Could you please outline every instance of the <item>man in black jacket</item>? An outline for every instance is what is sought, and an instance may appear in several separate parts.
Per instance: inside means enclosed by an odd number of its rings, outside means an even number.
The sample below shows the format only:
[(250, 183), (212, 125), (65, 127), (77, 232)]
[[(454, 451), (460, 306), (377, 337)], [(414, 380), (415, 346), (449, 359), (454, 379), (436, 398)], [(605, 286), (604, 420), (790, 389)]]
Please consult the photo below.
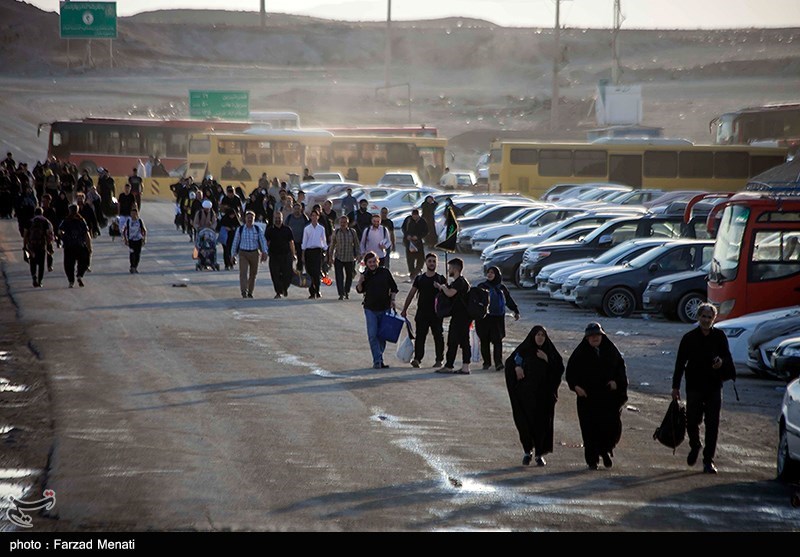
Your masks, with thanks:
[(367, 252), (364, 257), (364, 262), (367, 268), (361, 275), (356, 287), (356, 292), (365, 294), (363, 303), (369, 342), (373, 360), (373, 368), (378, 369), (391, 367), (383, 362), (383, 355), (386, 345), (386, 341), (379, 338), (378, 333), (382, 319), (384, 319), (388, 309), (395, 310), (395, 299), (398, 289), (390, 271), (383, 267), (379, 267), (377, 255), (373, 252)]
[[(447, 373), (470, 374), (469, 364), (471, 359), (470, 332), (470, 327), (472, 320), (468, 311), (467, 306), (470, 284), (462, 275), (464, 264), (460, 258), (454, 258), (448, 262), (448, 274), (452, 281), (449, 285), (434, 283), (434, 287), (444, 295), (452, 299), (452, 311), (448, 330), (446, 360), (444, 367), (438, 369), (435, 373)], [(454, 363), (460, 346), (462, 353), (462, 366), (459, 370), (455, 370)]]
[(368, 206), (368, 202), (365, 198), (359, 201), (359, 208), (348, 215), (351, 228), (355, 229), (359, 238), (362, 238), (363, 231), (370, 227), (372, 219), (372, 214), (367, 210)]
[(717, 469), (714, 463), (714, 457), (718, 435), (722, 396), (721, 392), (723, 381), (735, 378), (735, 370), (727, 339), (723, 331), (712, 327), (718, 313), (714, 305), (705, 302), (698, 309), (698, 326), (683, 336), (678, 350), (672, 384), (672, 398), (679, 401), (681, 380), (685, 372), (686, 378), (687, 429), (690, 445), (690, 452), (687, 458), (687, 464), (691, 466), (695, 464), (702, 446), (699, 435), (699, 425), (705, 418), (705, 447), (703, 453), (704, 473), (717, 474)]
[(407, 264), (409, 272), (409, 281), (414, 281), (415, 277), (421, 273), (425, 260), (423, 240), (428, 234), (428, 227), (426, 221), (420, 217), (419, 209), (414, 208), (410, 216), (405, 219), (402, 225), (404, 248), (405, 246)]

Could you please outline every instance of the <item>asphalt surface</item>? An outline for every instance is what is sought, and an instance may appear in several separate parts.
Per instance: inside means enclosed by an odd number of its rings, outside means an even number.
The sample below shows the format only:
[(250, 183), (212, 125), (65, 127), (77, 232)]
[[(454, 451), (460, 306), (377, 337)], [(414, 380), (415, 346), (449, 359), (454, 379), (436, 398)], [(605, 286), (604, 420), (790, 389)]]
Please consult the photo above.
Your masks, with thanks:
[[(623, 435), (612, 468), (589, 471), (584, 464), (573, 393), (562, 383), (556, 414), (555, 449), (545, 468), (524, 467), (502, 373), (473, 368), (471, 376), (433, 374), (432, 339), (421, 370), (398, 362), (390, 343), (385, 358), (392, 368), (373, 371), (359, 298), (338, 302), (334, 286), (323, 288), (321, 301), (308, 300), (306, 291), (292, 287), (288, 299), (274, 300), (267, 268), (262, 265), (253, 299), (240, 298), (237, 272), (195, 272), (190, 240), (175, 230), (170, 203), (145, 202), (142, 214), (150, 233), (137, 276), (129, 274), (126, 248), (103, 234), (97, 241), (85, 288), (68, 289), (58, 252), (55, 271), (46, 275), (43, 289), (32, 288), (14, 221), (0, 221), (0, 246), (9, 295), (16, 307), (15, 349), (35, 351), (50, 394), (38, 403), (50, 405), (52, 444), (40, 484), (57, 492), (57, 507), (37, 527), (53, 530), (576, 530), (799, 530), (800, 512), (789, 505), (789, 488), (775, 481), (776, 418), (784, 385), (743, 373), (737, 383), (741, 401), (736, 402), (729, 384), (725, 388), (716, 477), (686, 465), (687, 443), (674, 454), (651, 438), (667, 407), (675, 350), (686, 325), (639, 318), (599, 320), (625, 355), (631, 387), (623, 419)], [(511, 288), (522, 309), (522, 320), (507, 323), (506, 354), (520, 342), (533, 324), (543, 323), (566, 360), (593, 314)], [(477, 256), (467, 256), (467, 279), (476, 280), (481, 270)], [(402, 282), (403, 261), (393, 260), (403, 301), (410, 285)]]

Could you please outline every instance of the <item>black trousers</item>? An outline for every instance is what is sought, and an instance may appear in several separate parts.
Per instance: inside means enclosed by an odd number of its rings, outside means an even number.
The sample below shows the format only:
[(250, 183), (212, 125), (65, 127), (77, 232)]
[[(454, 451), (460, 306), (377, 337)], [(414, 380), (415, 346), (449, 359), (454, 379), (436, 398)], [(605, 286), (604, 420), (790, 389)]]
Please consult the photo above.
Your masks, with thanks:
[(425, 352), (425, 344), (429, 329), (434, 339), (435, 351), (435, 362), (442, 362), (444, 354), (444, 342), (442, 320), (434, 315), (422, 314), (418, 313), (415, 318), (415, 331), (416, 335), (415, 342), (415, 359), (422, 362)]
[(503, 366), (503, 338), (502, 333), (504, 328), (503, 325), (504, 316), (486, 316), (483, 320), (480, 327), (476, 326), (476, 331), (480, 339), (481, 353), (484, 365), (490, 365), (492, 361), (491, 357), (492, 348), (494, 357), (494, 366)]
[[(406, 259), (408, 270), (410, 275), (417, 275), (421, 273), (425, 263), (425, 255), (423, 249), (419, 249), (415, 252), (410, 252), (406, 246)], [(417, 240), (417, 243), (421, 244), (421, 240)]]
[(320, 292), (321, 270), (322, 258), (323, 252), (321, 248), (305, 249), (306, 271), (310, 277), (309, 290), (309, 295), (318, 295)]
[(135, 269), (137, 268), (140, 260), (141, 253), (143, 242), (143, 240), (129, 240), (128, 244), (130, 252), (130, 266)]
[(232, 246), (235, 235), (235, 230), (229, 230), (227, 236), (226, 241), (223, 245), (223, 257), (226, 268), (233, 268), (235, 259), (232, 255)]
[(77, 277), (82, 278), (89, 266), (90, 256), (87, 247), (70, 247), (64, 246), (64, 265), (65, 273), (70, 284), (74, 283), (76, 275), (75, 268), (77, 263)]
[(338, 293), (341, 297), (350, 292), (353, 278), (355, 274), (355, 262), (353, 261), (346, 262), (334, 259), (335, 277)]
[(462, 364), (469, 364), (471, 360), (470, 331), (469, 332), (470, 321), (452, 317), (449, 326), (447, 342), (447, 353), (445, 366), (453, 368), (458, 349), (461, 348), (462, 352)]
[(290, 252), (285, 254), (270, 254), (269, 259), (269, 267), (271, 278), (276, 294), (282, 294), (287, 292), (291, 283), (292, 273), (292, 257)]
[(687, 415), (687, 431), (691, 448), (703, 446), (700, 442), (699, 427), (705, 418), (705, 446), (703, 452), (703, 463), (711, 463), (714, 458), (718, 436), (722, 397), (722, 390), (715, 389), (711, 391), (690, 391), (686, 393), (687, 397), (686, 405)]
[(303, 254), (301, 247), (302, 242), (295, 241), (295, 253), (298, 254), (297, 270), (302, 276), (304, 268), (303, 257), (299, 254)]
[[(47, 253), (46, 248), (34, 250), (29, 249), (29, 262), (31, 277), (41, 283), (43, 279), (45, 268), (45, 261)], [(52, 261), (52, 256), (50, 256), (50, 257)]]

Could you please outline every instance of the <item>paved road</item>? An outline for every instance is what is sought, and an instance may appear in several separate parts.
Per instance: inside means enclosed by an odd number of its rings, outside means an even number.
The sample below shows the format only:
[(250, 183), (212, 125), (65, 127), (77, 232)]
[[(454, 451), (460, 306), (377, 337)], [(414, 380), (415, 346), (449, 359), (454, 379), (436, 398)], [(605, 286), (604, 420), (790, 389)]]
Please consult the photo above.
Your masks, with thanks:
[[(739, 379), (740, 404), (726, 387), (718, 462), (722, 473), (711, 478), (685, 466), (685, 445), (674, 455), (650, 438), (666, 407), (674, 352), (686, 325), (639, 319), (602, 321), (626, 356), (632, 388), (614, 468), (592, 472), (584, 466), (573, 395), (563, 384), (556, 417), (556, 447), (545, 469), (520, 467), (521, 455), (501, 373), (479, 371), (469, 376), (443, 376), (399, 364), (383, 371), (372, 369), (359, 300), (337, 301), (334, 287), (324, 288), (322, 301), (307, 301), (305, 292), (292, 288), (289, 299), (273, 300), (267, 271), (263, 267), (253, 300), (240, 299), (237, 272), (194, 272), (190, 242), (174, 230), (170, 203), (146, 203), (142, 214), (151, 232), (138, 275), (129, 275), (126, 248), (104, 236), (98, 239), (86, 288), (67, 289), (58, 254), (56, 271), (46, 277), (44, 289), (32, 289), (12, 221), (0, 221), (0, 239), (9, 288), (28, 336), (44, 362), (53, 406), (54, 444), (45, 483), (59, 494), (56, 529), (413, 530), (467, 529), (592, 530), (800, 530), (800, 511), (790, 508), (787, 488), (773, 481), (779, 384), (746, 376)], [(562, 353), (569, 354), (592, 315), (512, 289), (523, 309), (523, 320), (509, 324), (508, 350), (516, 345), (535, 322), (545, 323)], [(480, 272), (477, 258), (468, 257), (468, 279)], [(401, 284), (402, 300), (409, 284)]]

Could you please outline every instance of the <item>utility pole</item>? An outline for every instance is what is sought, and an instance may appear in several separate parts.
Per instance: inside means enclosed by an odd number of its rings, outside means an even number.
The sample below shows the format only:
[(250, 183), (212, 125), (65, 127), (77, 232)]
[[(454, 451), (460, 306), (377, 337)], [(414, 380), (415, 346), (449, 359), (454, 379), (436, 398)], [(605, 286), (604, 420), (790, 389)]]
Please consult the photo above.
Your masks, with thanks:
[(560, 46), (560, 4), (561, 0), (555, 0), (556, 9), (554, 33), (554, 44), (552, 86), (550, 126), (550, 130), (554, 132), (558, 129), (558, 109), (559, 93), (558, 76), (561, 51)]
[(265, 4), (266, 0), (260, 0), (260, 18), (261, 28), (264, 29), (266, 25), (266, 15)]
[(387, 20), (385, 38), (385, 66), (384, 70), (385, 78), (384, 88), (390, 88), (390, 77), (391, 51), (391, 8), (392, 2), (391, 0), (387, 0), (388, 5), (387, 12)]
[(612, 36), (612, 81), (613, 85), (618, 85), (621, 73), (618, 41), (618, 37), (622, 23), (624, 19), (621, 8), (621, 0), (614, 0), (614, 12)]

